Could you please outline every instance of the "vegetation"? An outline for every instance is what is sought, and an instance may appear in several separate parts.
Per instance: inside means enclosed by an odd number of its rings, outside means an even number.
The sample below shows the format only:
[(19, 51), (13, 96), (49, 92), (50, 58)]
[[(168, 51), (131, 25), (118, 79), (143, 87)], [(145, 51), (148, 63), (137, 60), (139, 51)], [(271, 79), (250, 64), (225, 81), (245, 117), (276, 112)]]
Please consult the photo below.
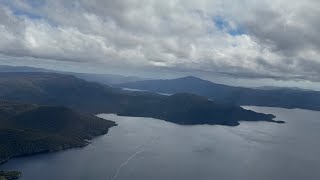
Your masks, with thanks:
[(43, 106), (23, 104), (4, 102), (0, 102), (0, 162), (3, 163), (13, 157), (35, 154), (35, 153), (52, 152), (68, 148), (85, 146), (93, 137), (107, 133), (109, 128), (115, 125), (113, 121), (104, 120), (94, 116), (79, 114), (67, 108), (52, 106)]
[(294, 88), (286, 88), (266, 87), (257, 89), (240, 87), (236, 87), (218, 84), (190, 76), (181, 78), (168, 80), (150, 80), (127, 83), (118, 85), (119, 87), (123, 87), (137, 89), (141, 89), (156, 92), (167, 93), (171, 94), (185, 92), (207, 97), (217, 102), (217, 101), (239, 105), (245, 105), (264, 106), (288, 108), (298, 108), (312, 110), (320, 110), (320, 92), (318, 91), (306, 90)]
[(124, 91), (95, 83), (85, 81), (72, 76), (48, 73), (1, 73), (0, 80), (0, 94), (0, 98), (12, 101), (25, 102), (30, 102), (39, 104), (65, 106), (82, 112), (97, 113), (115, 113), (121, 115), (150, 117), (157, 118), (181, 124), (214, 124), (237, 125), (238, 121), (245, 120), (253, 121), (255, 120), (272, 121), (274, 116), (249, 111), (234, 105), (214, 102), (202, 97), (184, 93), (171, 96), (165, 96), (154, 93), (140, 92), (132, 92)]
[(12, 180), (17, 179), (21, 176), (21, 172), (17, 171), (0, 171), (0, 180)]
[[(180, 124), (207, 124), (238, 125), (240, 120), (253, 121), (273, 121), (274, 116), (246, 110), (238, 106), (224, 103), (220, 103), (212, 101), (200, 96), (184, 93), (180, 93), (170, 96), (165, 96), (154, 93), (142, 92), (130, 92), (79, 79), (69, 75), (63, 75), (51, 73), (0, 73), (0, 116), (0, 163), (3, 163), (13, 157), (29, 155), (37, 153), (52, 152), (68, 148), (84, 146), (88, 144), (89, 140), (96, 136), (107, 133), (109, 128), (116, 124), (110, 121), (101, 119), (92, 115), (98, 113), (117, 113), (118, 115), (150, 117), (157, 118)], [(19, 172), (0, 172), (0, 178), (10, 179), (21, 176)]]
[(272, 115), (268, 115), (247, 110), (245, 110), (238, 106), (228, 104), (220, 103), (216, 103), (209, 101), (205, 98), (196, 95), (184, 93), (179, 93), (160, 100), (156, 99), (151, 101), (137, 101), (134, 106), (128, 106), (120, 111), (118, 115), (133, 116), (152, 117), (172, 122), (179, 124), (191, 125), (198, 124), (214, 124), (234, 126), (239, 124), (238, 120), (253, 121), (262, 120), (266, 121), (275, 122), (277, 121), (271, 120), (275, 117)]

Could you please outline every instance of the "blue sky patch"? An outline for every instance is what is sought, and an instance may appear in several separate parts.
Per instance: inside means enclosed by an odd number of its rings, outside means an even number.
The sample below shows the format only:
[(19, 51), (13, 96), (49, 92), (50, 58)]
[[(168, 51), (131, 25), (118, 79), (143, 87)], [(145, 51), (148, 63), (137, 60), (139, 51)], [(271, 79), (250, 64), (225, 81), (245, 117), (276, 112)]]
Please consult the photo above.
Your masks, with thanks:
[(30, 19), (42, 19), (42, 17), (38, 15), (31, 13), (19, 10), (15, 10), (13, 11), (14, 15), (19, 16), (24, 16)]
[(245, 34), (245, 33), (244, 29), (239, 26), (235, 27), (237, 28), (231, 27), (231, 26), (229, 22), (222, 17), (221, 16), (217, 16), (216, 18), (215, 16), (213, 20), (215, 25), (220, 31), (228, 32), (227, 33), (233, 36), (237, 36), (240, 35)]

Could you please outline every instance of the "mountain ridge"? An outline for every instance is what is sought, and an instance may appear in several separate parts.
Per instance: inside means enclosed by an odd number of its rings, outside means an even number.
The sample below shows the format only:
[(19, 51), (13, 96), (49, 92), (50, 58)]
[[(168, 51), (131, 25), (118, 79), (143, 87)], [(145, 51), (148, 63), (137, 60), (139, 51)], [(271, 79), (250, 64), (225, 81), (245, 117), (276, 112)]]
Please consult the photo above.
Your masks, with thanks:
[[(151, 117), (181, 124), (211, 124), (234, 125), (238, 125), (240, 120), (249, 120), (273, 121), (274, 116), (264, 114), (246, 110), (240, 107), (226, 103), (220, 103), (211, 101), (204, 97), (187, 94), (181, 94), (174, 96), (165, 96), (150, 92), (130, 92), (92, 82), (88, 82), (69, 75), (65, 75), (49, 73), (0, 73), (0, 99), (19, 102), (41, 104), (46, 105), (65, 106), (76, 110), (80, 112), (87, 112), (92, 114), (105, 113), (114, 113), (125, 116), (134, 116)], [(181, 103), (180, 99), (182, 99), (188, 103)], [(180, 98), (176, 98), (178, 95)]]
[(187, 77), (184, 77), (175, 79), (157, 80), (149, 80), (126, 83), (117, 85), (119, 87), (145, 90), (153, 92), (166, 93), (170, 94), (184, 92), (193, 93), (202, 96), (204, 96), (215, 101), (219, 101), (238, 105), (255, 106), (264, 106), (288, 108), (298, 108), (312, 110), (320, 110), (320, 91), (305, 90), (286, 88), (262, 89), (231, 86), (216, 83), (191, 76)]

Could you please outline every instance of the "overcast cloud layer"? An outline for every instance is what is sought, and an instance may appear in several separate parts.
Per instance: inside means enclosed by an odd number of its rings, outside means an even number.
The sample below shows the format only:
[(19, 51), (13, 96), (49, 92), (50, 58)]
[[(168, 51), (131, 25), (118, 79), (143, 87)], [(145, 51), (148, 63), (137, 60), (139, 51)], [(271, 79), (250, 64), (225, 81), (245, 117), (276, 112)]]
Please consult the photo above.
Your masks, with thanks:
[(61, 62), (67, 61), (106, 65), (112, 67), (133, 68), (161, 68), (174, 70), (216, 72), (247, 78), (267, 77), (279, 79), (303, 79), (313, 81), (320, 81), (320, 19), (320, 0), (243, 0), (239, 1), (227, 0), (117, 0), (79, 0), (75, 1), (55, 0), (0, 0), (0, 54), (16, 60), (28, 61), (28, 58), (18, 58), (23, 57), (46, 59), (50, 59)]

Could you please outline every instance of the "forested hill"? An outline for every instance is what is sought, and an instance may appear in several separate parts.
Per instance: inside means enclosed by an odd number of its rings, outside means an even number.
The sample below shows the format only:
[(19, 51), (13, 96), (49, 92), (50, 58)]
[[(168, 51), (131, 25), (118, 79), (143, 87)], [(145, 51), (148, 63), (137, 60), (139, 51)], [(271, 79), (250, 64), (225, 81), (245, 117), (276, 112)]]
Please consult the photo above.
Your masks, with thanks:
[(109, 128), (115, 125), (114, 122), (98, 118), (94, 116), (81, 114), (75, 112), (65, 107), (49, 106), (41, 106), (33, 104), (28, 104), (12, 103), (0, 100), (0, 164), (13, 157), (38, 153), (51, 152), (73, 147), (78, 147), (85, 146), (93, 137), (107, 133)]
[(113, 88), (103, 85), (86, 81), (67, 75), (48, 73), (0, 73), (0, 99), (18, 102), (42, 104), (43, 105), (56, 105), (69, 107), (81, 112), (98, 113), (116, 113), (120, 115), (131, 116), (138, 116), (158, 118), (164, 120), (181, 124), (212, 124), (237, 125), (239, 121), (271, 121), (275, 116), (253, 112), (231, 104), (221, 103), (214, 102), (202, 97), (184, 93), (173, 96), (165, 96), (154, 93), (121, 91), (121, 89)]
[(216, 101), (220, 101), (240, 105), (245, 105), (264, 106), (288, 108), (297, 108), (313, 110), (320, 110), (320, 92), (316, 91), (293, 88), (263, 88), (259, 89), (240, 87), (229, 86), (221, 84), (218, 84), (195, 77), (189, 76), (184, 78), (161, 80), (147, 80), (121, 84), (117, 85), (119, 87), (138, 89), (156, 92), (172, 94), (184, 92), (196, 94), (202, 96), (204, 96)]

